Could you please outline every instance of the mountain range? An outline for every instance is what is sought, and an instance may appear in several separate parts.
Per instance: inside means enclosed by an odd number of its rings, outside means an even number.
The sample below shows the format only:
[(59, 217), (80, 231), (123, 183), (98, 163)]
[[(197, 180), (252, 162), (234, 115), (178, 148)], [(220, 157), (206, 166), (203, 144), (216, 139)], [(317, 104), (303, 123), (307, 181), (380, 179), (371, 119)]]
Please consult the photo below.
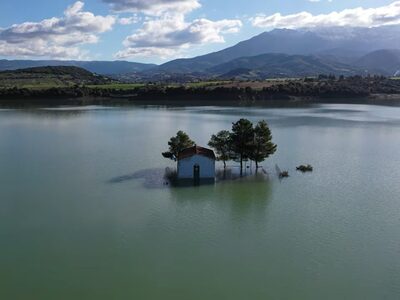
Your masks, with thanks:
[(255, 56), (238, 58), (228, 62), (218, 65), (206, 70), (209, 74), (214, 74), (222, 78), (240, 77), (241, 79), (264, 78), (289, 77), (305, 77), (320, 74), (355, 75), (363, 72), (362, 70), (330, 59), (312, 55), (308, 56), (302, 55), (294, 55), (274, 53), (270, 53)]
[(392, 76), (400, 70), (400, 26), (383, 26), (371, 28), (336, 27), (303, 29), (277, 29), (263, 33), (223, 50), (192, 58), (178, 59), (159, 65), (138, 63), (123, 61), (64, 61), (0, 60), (0, 70), (4, 70), (42, 66), (55, 66), (60, 65), (81, 67), (98, 74), (120, 76), (125, 79), (144, 80), (159, 79), (192, 75), (200, 77), (255, 79), (256, 78), (311, 76), (321, 74), (350, 75), (359, 74), (377, 74)]

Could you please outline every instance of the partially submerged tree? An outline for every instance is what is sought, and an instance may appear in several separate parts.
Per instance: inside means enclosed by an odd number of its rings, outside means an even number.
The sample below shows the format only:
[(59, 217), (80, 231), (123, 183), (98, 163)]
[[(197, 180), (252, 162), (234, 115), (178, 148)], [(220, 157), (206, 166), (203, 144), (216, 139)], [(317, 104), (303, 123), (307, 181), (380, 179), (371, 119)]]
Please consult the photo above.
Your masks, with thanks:
[(215, 150), (217, 158), (217, 160), (222, 161), (224, 165), (224, 170), (226, 167), (226, 161), (230, 160), (231, 156), (231, 134), (229, 131), (223, 130), (212, 136), (208, 144), (208, 146), (209, 146)]
[(254, 134), (254, 130), (253, 125), (249, 120), (245, 119), (241, 119), (233, 124), (232, 127), (231, 140), (232, 152), (234, 153), (233, 158), (240, 162), (240, 169), (241, 175), (243, 168), (243, 162), (250, 158), (251, 153)]
[(258, 163), (263, 161), (271, 155), (275, 153), (277, 149), (277, 145), (272, 142), (272, 135), (270, 130), (266, 121), (262, 120), (254, 128), (254, 134), (253, 141), (250, 153), (249, 158), (255, 162), (256, 166), (256, 172), (258, 168)]
[(191, 147), (195, 145), (195, 142), (190, 139), (189, 135), (182, 131), (178, 131), (176, 135), (176, 136), (170, 138), (169, 142), (168, 143), (169, 147), (169, 151), (167, 152), (162, 153), (163, 156), (167, 158), (174, 159), (178, 157), (179, 152), (180, 152), (185, 149)]
[(211, 139), (208, 145), (214, 149), (217, 155), (217, 159), (223, 161), (225, 169), (226, 167), (226, 161), (231, 159), (240, 162), (240, 173), (242, 174), (244, 161), (250, 160), (254, 161), (258, 170), (259, 165), (258, 164), (276, 152), (277, 146), (272, 141), (272, 135), (270, 130), (266, 121), (259, 121), (254, 128), (252, 121), (245, 119), (240, 119), (240, 120), (232, 124), (232, 132), (226, 131), (221, 131), (215, 135), (212, 135)]

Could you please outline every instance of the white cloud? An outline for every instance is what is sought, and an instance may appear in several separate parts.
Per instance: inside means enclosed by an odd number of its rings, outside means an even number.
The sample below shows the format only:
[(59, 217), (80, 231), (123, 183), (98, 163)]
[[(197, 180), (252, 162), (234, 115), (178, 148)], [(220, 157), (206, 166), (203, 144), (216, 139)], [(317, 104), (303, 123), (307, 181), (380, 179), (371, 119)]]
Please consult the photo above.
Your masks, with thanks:
[(97, 16), (90, 12), (83, 11), (84, 3), (79, 1), (66, 9), (62, 18), (55, 17), (37, 22), (27, 22), (19, 24), (15, 24), (7, 28), (0, 29), (0, 55), (9, 56), (30, 56), (60, 58), (82, 58), (86, 53), (79, 48), (79, 45), (98, 42), (98, 34), (111, 30), (116, 20), (115, 16)]
[(183, 14), (167, 14), (159, 18), (148, 20), (144, 22), (143, 26), (132, 35), (127, 37), (124, 42), (125, 49), (116, 54), (117, 58), (157, 56), (163, 58), (171, 57), (194, 45), (200, 45), (208, 43), (224, 43), (224, 34), (226, 34), (238, 32), (243, 23), (239, 20), (230, 20), (226, 19), (217, 21), (212, 21), (204, 18), (195, 20), (191, 22), (186, 22)]
[[(124, 49), (115, 54), (115, 58), (152, 57), (166, 59), (178, 54), (183, 55), (184, 50), (195, 45), (202, 45), (208, 43), (223, 43), (225, 34), (233, 33), (238, 31), (242, 25), (241, 20), (223, 20), (213, 21), (203, 18), (196, 19), (190, 22), (185, 20), (185, 16), (190, 12), (201, 7), (199, 0), (101, 0), (104, 2), (110, 4), (113, 10), (119, 12), (130, 12), (135, 14), (139, 14), (143, 17), (144, 21), (140, 29), (125, 39), (123, 43)], [(131, 24), (135, 22), (137, 15), (133, 15), (133, 18), (123, 18), (119, 19), (119, 23), (125, 25)]]
[(139, 48), (127, 48), (116, 53), (115, 58), (120, 59), (135, 57), (158, 57), (162, 59), (165, 59), (174, 55), (179, 52), (179, 49), (173, 48), (167, 48), (147, 47), (143, 47)]
[(128, 25), (135, 24), (141, 21), (141, 19), (138, 15), (134, 14), (134, 15), (130, 17), (126, 17), (120, 18), (118, 19), (118, 23), (122, 25)]
[(163, 15), (164, 13), (171, 12), (185, 14), (198, 8), (201, 6), (198, 0), (103, 0), (103, 2), (110, 4), (112, 9), (117, 12), (132, 12), (136, 13), (140, 12), (148, 15), (159, 16)]
[(367, 8), (367, 9), (360, 7), (352, 9), (348, 9), (338, 12), (334, 12), (327, 14), (314, 15), (308, 12), (301, 12), (296, 14), (286, 15), (282, 15), (279, 13), (272, 15), (260, 15), (251, 19), (252, 25), (256, 27), (267, 28), (291, 28), (314, 27), (342, 26), (361, 27), (374, 27), (386, 25), (396, 25), (400, 24), (400, 1), (396, 1), (388, 5), (375, 8)]

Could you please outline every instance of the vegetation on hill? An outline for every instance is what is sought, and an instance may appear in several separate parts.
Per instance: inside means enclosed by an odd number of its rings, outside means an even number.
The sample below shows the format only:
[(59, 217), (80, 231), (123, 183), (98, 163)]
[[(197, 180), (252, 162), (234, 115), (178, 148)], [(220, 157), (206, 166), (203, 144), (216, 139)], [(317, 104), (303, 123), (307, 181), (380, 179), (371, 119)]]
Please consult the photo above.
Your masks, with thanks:
[(264, 79), (271, 78), (294, 77), (301, 77), (314, 76), (317, 74), (328, 74), (343, 75), (347, 76), (352, 75), (362, 74), (362, 71), (348, 65), (333, 60), (315, 56), (293, 55), (269, 53), (257, 56), (239, 58), (224, 64), (218, 65), (208, 70), (210, 72), (224, 78), (249, 79)]
[(45, 89), (52, 88), (69, 87), (79, 85), (91, 84), (94, 85), (111, 83), (112, 80), (103, 76), (95, 74), (81, 68), (70, 66), (49, 66), (45, 67), (38, 67), (14, 70), (12, 71), (4, 71), (0, 72), (0, 88), (4, 89), (11, 88), (21, 89), (25, 88), (36, 89)]
[(357, 60), (354, 64), (358, 66), (366, 69), (370, 71), (376, 70), (375, 72), (391, 76), (396, 74), (397, 71), (400, 70), (400, 50), (396, 49), (392, 49), (390, 50), (380, 50), (372, 52), (364, 56)]
[(139, 72), (147, 70), (152, 68), (157, 65), (151, 64), (146, 64), (124, 61), (90, 61), (50, 60), (0, 60), (0, 71), (9, 70), (14, 70), (18, 69), (39, 67), (54, 66), (72, 66), (76, 67), (83, 68), (91, 72), (103, 75), (110, 75), (125, 74), (135, 72)]

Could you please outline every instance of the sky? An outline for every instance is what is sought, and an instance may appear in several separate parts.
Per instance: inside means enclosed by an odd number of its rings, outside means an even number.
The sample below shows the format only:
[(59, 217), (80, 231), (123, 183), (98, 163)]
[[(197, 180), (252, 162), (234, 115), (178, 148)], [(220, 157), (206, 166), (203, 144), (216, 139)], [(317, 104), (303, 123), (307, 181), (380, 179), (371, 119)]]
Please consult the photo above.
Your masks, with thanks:
[(223, 49), (263, 32), (279, 28), (316, 28), (324, 26), (353, 26), (370, 27), (400, 24), (400, 0), (230, 0), (56, 0), (0, 0), (0, 59), (63, 59), (86, 60), (124, 60), (148, 63), (160, 63), (177, 58), (192, 57)]

